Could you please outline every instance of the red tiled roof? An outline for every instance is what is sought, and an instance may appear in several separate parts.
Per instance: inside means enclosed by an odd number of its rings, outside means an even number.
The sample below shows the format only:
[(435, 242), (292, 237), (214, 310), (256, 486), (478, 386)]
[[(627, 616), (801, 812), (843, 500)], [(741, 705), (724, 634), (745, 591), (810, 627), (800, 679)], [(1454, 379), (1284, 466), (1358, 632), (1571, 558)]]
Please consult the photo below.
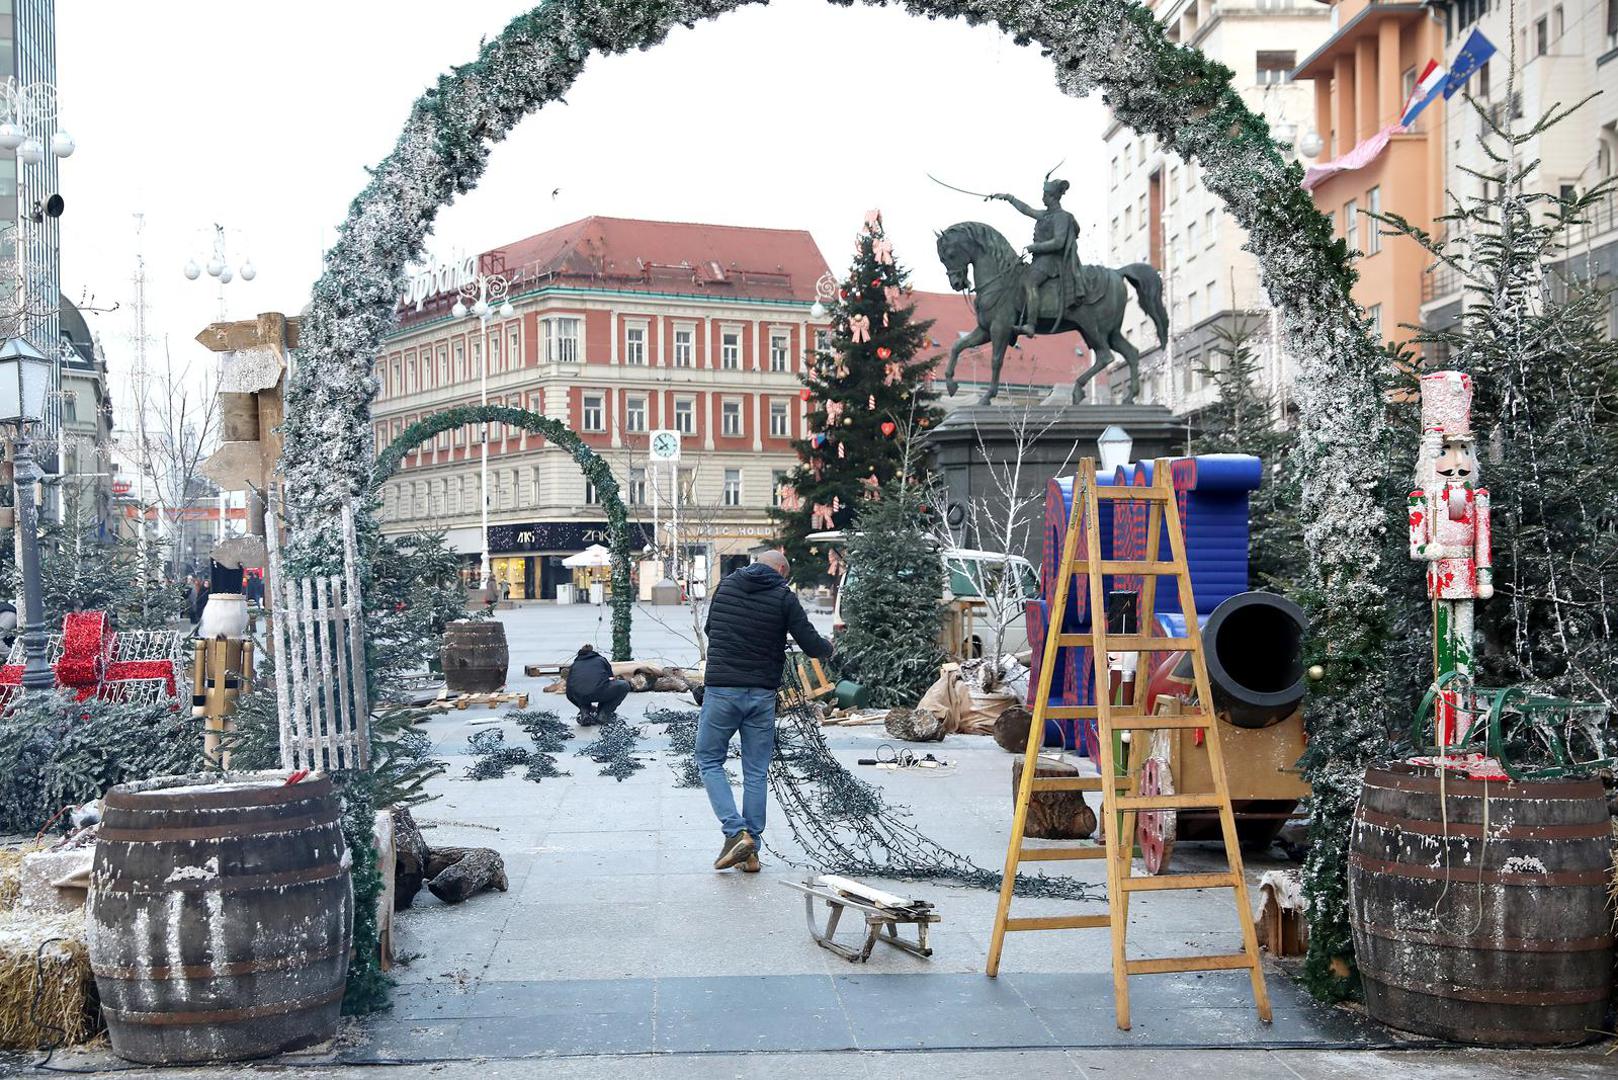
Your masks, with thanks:
[[(1001, 373), (1001, 384), (1040, 386), (1052, 386), (1070, 383), (1081, 365), (1089, 366), (1089, 352), (1077, 334), (1029, 339), (1021, 337), (1017, 345), (1007, 350)], [(929, 335), (932, 344), (943, 356), (936, 370), (938, 379), (942, 377), (948, 351), (959, 336), (977, 326), (970, 298), (954, 293), (918, 292), (913, 293), (917, 320), (935, 320)], [(987, 384), (991, 374), (991, 347), (985, 345), (963, 351), (957, 369), (957, 380)], [(1075, 346), (1085, 350), (1082, 358), (1074, 354)]]
[(592, 216), (483, 254), (481, 269), (521, 277), (525, 289), (549, 282), (635, 292), (663, 292), (813, 303), (815, 283), (828, 266), (808, 231), (655, 221)]

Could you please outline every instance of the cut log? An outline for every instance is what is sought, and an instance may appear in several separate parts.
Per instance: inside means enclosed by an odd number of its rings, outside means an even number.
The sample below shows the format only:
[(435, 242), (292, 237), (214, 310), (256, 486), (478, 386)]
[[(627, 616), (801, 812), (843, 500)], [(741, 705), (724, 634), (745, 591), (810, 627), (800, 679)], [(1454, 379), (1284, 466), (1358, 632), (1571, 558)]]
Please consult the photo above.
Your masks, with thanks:
[[(1035, 791), (1031, 798), (1025, 831), (1027, 837), (1046, 839), (1084, 839), (1093, 835), (1097, 822), (1095, 813), (1086, 803), (1081, 791)], [(1075, 777), (1080, 775), (1079, 767), (1069, 762), (1040, 757), (1036, 767), (1036, 777)], [(1023, 759), (1012, 761), (1012, 795), (1014, 806), (1023, 768)]]
[(1032, 718), (1032, 713), (1021, 705), (1012, 705), (1001, 712), (993, 726), (992, 737), (998, 746), (1010, 753), (1023, 754), (1026, 749)]
[(442, 868), (430, 876), (427, 887), (438, 899), (447, 904), (460, 903), (486, 888), (493, 888), (503, 892), (507, 890), (508, 884), (501, 855), (492, 849), (482, 848), (434, 849), (428, 861), (428, 869)]
[(429, 875), (426, 871), (429, 849), (407, 806), (399, 805), (391, 809), (394, 827), (394, 843), (396, 853), (394, 911), (407, 910)]
[(933, 710), (922, 708), (911, 709), (896, 707), (889, 711), (885, 719), (886, 732), (893, 738), (911, 742), (930, 742), (943, 740), (946, 732), (945, 718)]

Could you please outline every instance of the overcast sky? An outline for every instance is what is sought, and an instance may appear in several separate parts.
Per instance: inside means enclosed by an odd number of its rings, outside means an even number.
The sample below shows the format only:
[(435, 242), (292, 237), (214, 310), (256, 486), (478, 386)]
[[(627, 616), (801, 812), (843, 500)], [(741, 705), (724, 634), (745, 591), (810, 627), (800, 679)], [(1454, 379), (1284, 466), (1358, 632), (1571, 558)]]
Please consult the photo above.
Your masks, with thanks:
[[(1086, 262), (1104, 252), (1103, 104), (1062, 96), (1047, 60), (987, 27), (924, 20), (895, 9), (842, 9), (817, 0), (780, 0), (672, 35), (651, 52), (592, 59), (567, 101), (532, 115), (496, 150), (480, 187), (440, 216), (430, 248), (439, 255), (486, 250), (591, 214), (810, 229), (834, 270), (843, 269), (865, 210), (881, 207), (900, 256), (921, 288), (948, 289), (933, 251), (933, 230), (963, 219), (988, 220), (1022, 247), (1032, 224), (1004, 204), (986, 204), (936, 187), (927, 172), (971, 190), (1008, 190), (1036, 203), (1044, 172), (1063, 159)], [(326, 245), (372, 165), (390, 150), (411, 104), (439, 72), (474, 57), (478, 44), (531, 5), (513, 0), (431, 3), (415, 0), (282, 0), (274, 5), (225, 0), (165, 0), (160, 4), (57, 0), (60, 124), (77, 138), (79, 151), (61, 167), (63, 289), (71, 298), (118, 311), (92, 316), (118, 387), (129, 370), (136, 214), (144, 214), (149, 321), (160, 363), (165, 335), (180, 360), (206, 356), (190, 339), (219, 313), (215, 281), (186, 282), (180, 270), (189, 257), (205, 263), (214, 222), (227, 226), (233, 262), (250, 256), (259, 276), (225, 287), (230, 317), (303, 307)]]

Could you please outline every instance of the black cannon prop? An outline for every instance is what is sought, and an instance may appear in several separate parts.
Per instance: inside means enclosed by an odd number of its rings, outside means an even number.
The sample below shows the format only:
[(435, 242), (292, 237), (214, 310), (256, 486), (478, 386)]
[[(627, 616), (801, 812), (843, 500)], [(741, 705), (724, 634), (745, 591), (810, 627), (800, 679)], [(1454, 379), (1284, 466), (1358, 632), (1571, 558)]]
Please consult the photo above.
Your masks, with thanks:
[[(1204, 651), (1214, 696), (1213, 710), (1227, 726), (1221, 732), (1228, 783), (1242, 845), (1253, 847), (1269, 844), (1310, 791), (1295, 766), (1304, 749), (1303, 719), (1298, 707), (1304, 694), (1303, 640), (1309, 624), (1296, 604), (1279, 595), (1257, 591), (1237, 594), (1217, 605), (1202, 627)], [(1141, 775), (1141, 794), (1170, 794), (1177, 790), (1212, 790), (1205, 740), (1199, 730), (1140, 732), (1130, 748), (1130, 770)], [(1139, 814), (1138, 837), (1148, 870), (1157, 874), (1167, 867), (1174, 840), (1218, 840), (1218, 820), (1212, 811), (1158, 811)], [(1147, 685), (1147, 713), (1178, 713), (1195, 705), (1190, 653), (1169, 654), (1154, 669)]]

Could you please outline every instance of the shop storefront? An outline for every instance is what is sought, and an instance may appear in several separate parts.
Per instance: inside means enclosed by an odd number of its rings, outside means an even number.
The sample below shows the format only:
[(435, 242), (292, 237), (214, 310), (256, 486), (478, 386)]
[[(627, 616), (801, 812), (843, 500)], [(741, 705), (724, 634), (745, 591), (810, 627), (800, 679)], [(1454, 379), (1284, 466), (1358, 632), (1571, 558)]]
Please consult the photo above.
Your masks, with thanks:
[[(610, 538), (605, 522), (529, 522), (493, 524), (489, 528), (490, 568), (504, 595), (514, 600), (529, 599), (555, 600), (557, 584), (573, 582), (573, 571), (562, 565), (563, 559), (594, 545), (610, 545)], [(475, 584), (479, 568), (479, 538), (477, 530), (455, 530), (456, 533), (470, 533), (471, 537), (452, 536), (465, 561), (463, 575), (471, 586)], [(653, 539), (651, 524), (631, 522), (629, 526), (632, 553), (637, 553)]]

